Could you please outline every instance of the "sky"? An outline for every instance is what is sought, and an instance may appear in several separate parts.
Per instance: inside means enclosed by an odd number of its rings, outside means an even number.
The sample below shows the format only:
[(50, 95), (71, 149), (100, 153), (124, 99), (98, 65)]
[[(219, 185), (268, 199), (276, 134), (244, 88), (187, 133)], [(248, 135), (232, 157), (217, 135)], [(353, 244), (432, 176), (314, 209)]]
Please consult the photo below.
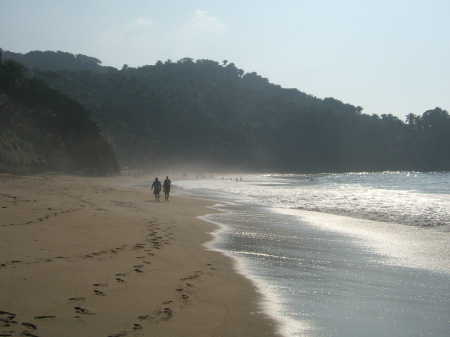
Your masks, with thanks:
[(361, 106), (366, 114), (392, 114), (403, 120), (409, 112), (418, 115), (436, 107), (450, 111), (450, 0), (226, 0), (49, 0), (0, 0), (0, 49), (22, 53), (36, 50), (45, 51), (60, 51), (91, 56), (101, 60), (103, 65), (121, 69), (124, 64), (135, 67), (154, 64), (158, 61), (177, 61), (182, 58), (207, 59), (221, 63), (225, 60), (247, 73), (255, 72), (283, 88), (294, 88), (318, 98), (331, 97), (356, 106)]

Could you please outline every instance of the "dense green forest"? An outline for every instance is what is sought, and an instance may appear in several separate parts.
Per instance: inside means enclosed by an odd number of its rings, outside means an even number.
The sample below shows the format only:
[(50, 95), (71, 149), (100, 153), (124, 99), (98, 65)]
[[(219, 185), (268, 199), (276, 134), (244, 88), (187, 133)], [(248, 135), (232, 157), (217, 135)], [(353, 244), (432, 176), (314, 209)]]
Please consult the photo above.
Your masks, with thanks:
[[(404, 122), (391, 114), (371, 115), (364, 114), (361, 107), (356, 107), (333, 98), (320, 99), (295, 89), (285, 89), (254, 73), (246, 73), (232, 63), (185, 58), (175, 62), (170, 60), (136, 68), (124, 66), (119, 70), (109, 67), (101, 67), (99, 59), (59, 52), (32, 52), (25, 55), (10, 53), (4, 55), (22, 62), (32, 70), (33, 75), (85, 106), (113, 145), (122, 167), (150, 169), (169, 166), (204, 165), (213, 170), (274, 170), (288, 172), (332, 172), (355, 171), (412, 170), (428, 171), (450, 170), (450, 117), (447, 111), (435, 108), (418, 115), (410, 114)], [(59, 65), (52, 68), (51, 63)]]
[(19, 174), (27, 174), (51, 171), (93, 176), (104, 176), (108, 174), (117, 174), (119, 167), (111, 144), (103, 137), (97, 124), (93, 122), (88, 111), (82, 105), (50, 88), (46, 83), (39, 79), (28, 76), (26, 68), (21, 64), (9, 59), (2, 61), (2, 54), (0, 49), (0, 172), (7, 172)]
[(32, 51), (25, 54), (9, 52), (10, 51), (3, 51), (3, 59), (11, 59), (20, 63), (30, 70), (35, 69), (56, 71), (63, 70), (73, 70), (71, 71), (86, 70), (104, 73), (118, 70), (114, 68), (101, 66), (101, 61), (93, 57), (86, 56), (81, 54), (75, 55), (65, 52), (59, 51), (55, 52), (45, 51), (47, 52), (37, 51)]

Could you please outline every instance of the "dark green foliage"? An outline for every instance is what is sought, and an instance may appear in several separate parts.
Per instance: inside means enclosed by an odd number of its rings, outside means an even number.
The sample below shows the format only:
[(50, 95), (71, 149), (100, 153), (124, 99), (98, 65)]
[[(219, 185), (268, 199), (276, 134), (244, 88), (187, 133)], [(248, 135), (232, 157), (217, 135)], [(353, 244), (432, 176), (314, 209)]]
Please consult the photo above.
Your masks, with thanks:
[(61, 70), (71, 70), (75, 71), (80, 70), (86, 70), (103, 73), (113, 71), (118, 71), (112, 67), (105, 67), (101, 66), (101, 61), (95, 58), (83, 55), (82, 54), (74, 55), (70, 53), (59, 51), (55, 52), (51, 51), (32, 51), (25, 54), (15, 53), (7, 51), (3, 51), (3, 59), (10, 59), (22, 64), (27, 68), (31, 70), (35, 69), (56, 71)]
[(424, 171), (437, 170), (450, 170), (450, 116), (448, 112), (438, 107), (434, 109), (426, 111), (421, 117), (411, 114), (407, 116), (408, 129), (409, 133), (409, 143), (412, 152), (419, 163), (419, 169)]
[(320, 99), (293, 89), (283, 89), (255, 73), (246, 73), (231, 63), (185, 58), (175, 62), (167, 61), (137, 68), (125, 66), (120, 70), (101, 70), (91, 71), (88, 67), (75, 71), (71, 68), (57, 69), (35, 66), (52, 71), (36, 71), (36, 75), (52, 87), (76, 100), (92, 112), (93, 116), (113, 144), (122, 166), (147, 168), (154, 165), (182, 165), (186, 163), (207, 163), (214, 169), (240, 169), (315, 172), (404, 170), (450, 170), (450, 123), (448, 113), (440, 108), (428, 111), (421, 116), (410, 115), (406, 123), (391, 115), (371, 116), (362, 113), (362, 109), (332, 98)]
[(55, 171), (95, 176), (104, 176), (108, 174), (114, 174), (118, 172), (118, 165), (111, 146), (100, 133), (100, 129), (90, 118), (88, 111), (77, 102), (51, 89), (41, 80), (25, 77), (25, 68), (16, 62), (9, 60), (2, 62), (0, 58), (0, 172), (9, 172), (27, 174), (48, 171)]

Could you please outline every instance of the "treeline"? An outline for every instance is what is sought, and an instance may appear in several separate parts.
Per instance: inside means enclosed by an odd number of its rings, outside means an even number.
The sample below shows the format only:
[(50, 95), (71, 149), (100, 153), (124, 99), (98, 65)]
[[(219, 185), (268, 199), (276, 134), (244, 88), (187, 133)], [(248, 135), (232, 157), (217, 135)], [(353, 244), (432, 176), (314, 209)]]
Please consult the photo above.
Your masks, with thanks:
[(31, 71), (35, 69), (56, 71), (63, 70), (72, 70), (70, 71), (86, 70), (104, 73), (112, 71), (116, 71), (116, 69), (112, 67), (106, 67), (101, 65), (102, 62), (96, 58), (80, 54), (76, 55), (66, 52), (59, 51), (55, 52), (49, 51), (44, 52), (40, 51), (32, 51), (25, 54), (3, 51), (3, 59), (12, 59), (22, 64)]
[(117, 174), (119, 167), (111, 144), (102, 136), (98, 125), (94, 123), (85, 107), (72, 99), (53, 90), (43, 81), (33, 77), (26, 76), (28, 70), (22, 65), (12, 60), (3, 60), (0, 49), (0, 172), (6, 172), (20, 174), (28, 174), (52, 171), (93, 176), (104, 176), (110, 174)]
[(84, 105), (92, 114), (114, 146), (121, 165), (136, 168), (146, 168), (158, 165), (208, 164), (211, 169), (224, 169), (275, 170), (287, 172), (333, 172), (356, 171), (411, 170), (431, 171), (450, 170), (450, 117), (447, 111), (437, 108), (424, 112), (422, 116), (410, 114), (405, 122), (392, 115), (367, 115), (362, 113), (362, 108), (347, 104), (333, 98), (320, 99), (293, 89), (285, 89), (254, 73), (246, 73), (231, 63), (185, 58), (176, 62), (166, 61), (137, 68), (123, 67), (120, 71), (113, 68), (90, 70), (45, 70), (36, 61), (34, 74), (46, 82), (53, 88), (69, 96)]

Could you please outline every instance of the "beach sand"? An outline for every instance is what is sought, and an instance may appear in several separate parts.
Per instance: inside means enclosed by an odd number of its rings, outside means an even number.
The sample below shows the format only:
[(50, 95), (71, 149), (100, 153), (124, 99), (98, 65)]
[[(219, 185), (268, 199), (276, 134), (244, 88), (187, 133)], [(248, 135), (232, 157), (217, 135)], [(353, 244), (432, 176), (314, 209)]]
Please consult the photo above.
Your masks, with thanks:
[(152, 179), (129, 177), (103, 178), (88, 178), (59, 175), (17, 176), (2, 174), (0, 178), (0, 336), (38, 336), (42, 337), (121, 336), (276, 336), (276, 323), (261, 312), (260, 297), (252, 283), (234, 271), (232, 260), (218, 252), (207, 250), (202, 244), (212, 239), (213, 224), (195, 218), (214, 211), (206, 207), (214, 202), (172, 195), (169, 202), (155, 202), (149, 187), (137, 186), (143, 183), (150, 184)]

